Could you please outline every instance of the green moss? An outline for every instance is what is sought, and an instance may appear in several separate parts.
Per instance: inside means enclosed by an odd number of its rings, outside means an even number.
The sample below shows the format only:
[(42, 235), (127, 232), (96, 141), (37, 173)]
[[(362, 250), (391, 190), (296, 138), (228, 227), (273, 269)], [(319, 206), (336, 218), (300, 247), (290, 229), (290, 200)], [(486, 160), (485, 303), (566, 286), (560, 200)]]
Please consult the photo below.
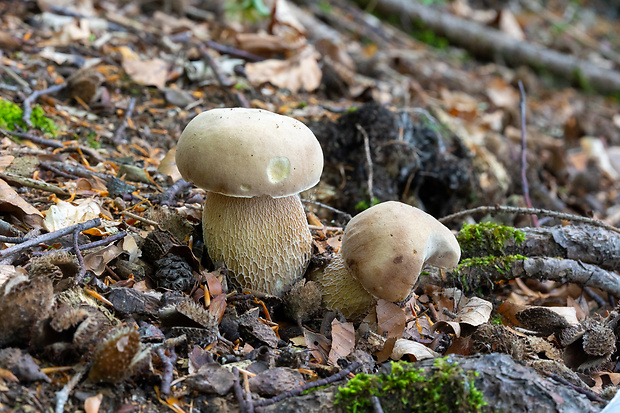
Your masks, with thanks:
[(457, 239), (465, 256), (473, 256), (480, 255), (480, 251), (484, 254), (493, 256), (504, 255), (504, 245), (507, 240), (513, 240), (519, 246), (525, 239), (525, 233), (512, 227), (487, 222), (470, 225), (465, 223), (457, 235)]
[(364, 200), (359, 202), (355, 205), (355, 208), (356, 212), (360, 212), (365, 210), (371, 207), (372, 206), (376, 205), (380, 202), (378, 198), (374, 197), (372, 199), (372, 205), (370, 205), (368, 201)]
[(387, 374), (372, 375), (361, 373), (357, 375), (345, 386), (339, 388), (335, 403), (341, 406), (348, 412), (373, 412), (370, 397), (375, 396), (379, 398), (384, 411), (389, 412), (443, 413), (456, 412), (480, 412), (485, 403), (482, 392), (475, 387), (474, 381), (478, 373), (471, 371), (466, 372), (455, 363), (450, 363), (445, 358), (435, 359), (434, 367), (427, 372), (422, 369), (414, 369), (410, 363), (402, 362), (393, 362), (391, 373)]
[[(23, 129), (27, 129), (28, 127), (22, 119), (23, 111), (20, 106), (4, 99), (0, 99), (0, 128), (11, 130), (15, 130), (15, 125), (16, 125)], [(41, 107), (36, 104), (32, 109), (30, 120), (31, 120), (33, 127), (37, 128), (54, 136), (57, 136), (57, 128), (52, 120), (45, 116), (45, 113)]]

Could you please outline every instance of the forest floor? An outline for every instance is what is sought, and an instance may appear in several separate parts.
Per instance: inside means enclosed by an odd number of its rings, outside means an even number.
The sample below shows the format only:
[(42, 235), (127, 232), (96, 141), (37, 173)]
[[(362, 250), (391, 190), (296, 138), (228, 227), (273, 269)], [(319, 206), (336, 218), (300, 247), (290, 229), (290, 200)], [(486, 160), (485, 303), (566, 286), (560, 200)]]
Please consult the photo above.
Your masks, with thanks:
[[(553, 0), (547, 1), (335, 1), (81, 0), (8, 0), (0, 3), (0, 242), (0, 410), (13, 412), (288, 411), (437, 411), (450, 405), (451, 411), (598, 412), (613, 398), (619, 384), (620, 157), (620, 10), (612, 2)], [(218, 107), (260, 108), (295, 118), (309, 126), (321, 144), (326, 162), (319, 185), (301, 193), (314, 239), (309, 274), (323, 270), (340, 248), (343, 229), (351, 217), (383, 201), (401, 201), (429, 212), (455, 233), (463, 251), (461, 265), (453, 271), (427, 270), (412, 295), (398, 305), (380, 299), (363, 320), (348, 320), (313, 301), (312, 283), (301, 282), (282, 297), (237, 291), (227, 281), (227, 269), (208, 260), (200, 226), (205, 191), (183, 180), (175, 164), (175, 145), (185, 126), (196, 114)], [(414, 370), (393, 360), (417, 362)]]

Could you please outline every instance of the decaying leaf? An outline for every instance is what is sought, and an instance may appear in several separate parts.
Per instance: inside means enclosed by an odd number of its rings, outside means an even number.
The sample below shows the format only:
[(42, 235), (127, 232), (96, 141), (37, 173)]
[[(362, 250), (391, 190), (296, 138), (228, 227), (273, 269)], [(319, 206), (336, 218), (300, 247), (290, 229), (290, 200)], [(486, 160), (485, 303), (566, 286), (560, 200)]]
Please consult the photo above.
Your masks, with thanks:
[(441, 356), (439, 353), (435, 352), (422, 344), (411, 340), (403, 339), (397, 339), (390, 357), (394, 360), (400, 360), (404, 355), (408, 355), (411, 361), (420, 361), (420, 360), (436, 358)]
[(40, 211), (39, 211), (22, 198), (12, 187), (7, 184), (4, 180), (0, 179), (0, 210), (7, 212), (11, 212), (23, 216), (24, 221), (28, 224), (36, 226), (40, 226), (42, 222), (43, 216)]
[(246, 64), (246, 72), (249, 80), (255, 84), (259, 84), (269, 82), (278, 87), (287, 89), (294, 93), (302, 89), (306, 91), (314, 91), (319, 87), (321, 80), (322, 74), (317, 61), (319, 55), (312, 46), (308, 45), (297, 54), (286, 60), (269, 59), (259, 62)]
[(97, 251), (89, 254), (84, 257), (84, 261), (86, 269), (91, 271), (97, 275), (101, 275), (105, 270), (106, 265), (111, 261), (120, 255), (124, 250), (120, 247), (112, 244)]
[(59, 201), (56, 205), (52, 205), (46, 212), (43, 224), (46, 229), (51, 232), (99, 217), (102, 211), (98, 202), (93, 199), (85, 199), (76, 201), (76, 205), (63, 201)]
[(166, 81), (168, 74), (168, 63), (160, 59), (157, 58), (143, 61), (139, 60), (123, 60), (123, 68), (132, 79), (139, 84), (155, 86), (161, 88), (165, 87)]
[(331, 365), (337, 365), (338, 360), (347, 356), (354, 350), (355, 344), (355, 332), (353, 324), (349, 322), (343, 323), (339, 322), (336, 318), (332, 322), (332, 343), (329, 355), (328, 360)]

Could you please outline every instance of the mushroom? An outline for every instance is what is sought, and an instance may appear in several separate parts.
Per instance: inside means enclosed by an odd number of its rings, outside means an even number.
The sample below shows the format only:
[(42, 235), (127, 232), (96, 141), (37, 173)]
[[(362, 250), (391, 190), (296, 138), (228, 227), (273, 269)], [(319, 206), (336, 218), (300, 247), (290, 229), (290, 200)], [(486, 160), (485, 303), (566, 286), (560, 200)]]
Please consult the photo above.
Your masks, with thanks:
[(339, 310), (348, 318), (355, 318), (365, 313), (377, 298), (393, 302), (401, 301), (408, 296), (418, 279), (420, 273), (426, 264), (441, 268), (451, 269), (457, 265), (460, 258), (460, 247), (455, 237), (450, 230), (430, 215), (417, 208), (398, 202), (390, 201), (376, 205), (357, 215), (348, 223), (343, 233), (341, 250), (323, 271), (315, 272), (312, 277), (322, 285), (324, 305), (331, 310)]
[(316, 137), (302, 122), (261, 109), (225, 108), (206, 111), (192, 119), (181, 134), (176, 151), (177, 166), (183, 178), (208, 191), (203, 209), (203, 234), (209, 255), (213, 262), (224, 261), (231, 273), (232, 282), (244, 289), (279, 296), (304, 274), (309, 262), (312, 238), (308, 228), (306, 216), (298, 193), (317, 185), (323, 168), (323, 154)]

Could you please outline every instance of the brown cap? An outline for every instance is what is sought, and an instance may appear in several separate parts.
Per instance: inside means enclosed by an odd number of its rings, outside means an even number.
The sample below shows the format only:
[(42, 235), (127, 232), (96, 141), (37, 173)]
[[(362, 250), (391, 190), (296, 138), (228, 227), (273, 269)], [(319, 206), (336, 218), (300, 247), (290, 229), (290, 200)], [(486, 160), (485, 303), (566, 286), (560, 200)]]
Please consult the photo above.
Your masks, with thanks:
[(214, 109), (201, 113), (189, 122), (179, 139), (176, 151), (176, 162), (181, 175), (187, 180), (208, 191), (236, 197), (250, 197), (268, 195), (275, 198), (292, 195), (312, 187), (318, 183), (323, 167), (323, 154), (317, 139), (308, 127), (298, 120), (261, 109), (227, 108)]
[(441, 268), (454, 268), (460, 259), (460, 247), (455, 237), (450, 230), (430, 215), (414, 207), (398, 202), (389, 201), (374, 206), (354, 217), (345, 228), (342, 240), (341, 254), (351, 275), (357, 279), (369, 293), (376, 297), (395, 302), (407, 297), (425, 264), (429, 264)]

